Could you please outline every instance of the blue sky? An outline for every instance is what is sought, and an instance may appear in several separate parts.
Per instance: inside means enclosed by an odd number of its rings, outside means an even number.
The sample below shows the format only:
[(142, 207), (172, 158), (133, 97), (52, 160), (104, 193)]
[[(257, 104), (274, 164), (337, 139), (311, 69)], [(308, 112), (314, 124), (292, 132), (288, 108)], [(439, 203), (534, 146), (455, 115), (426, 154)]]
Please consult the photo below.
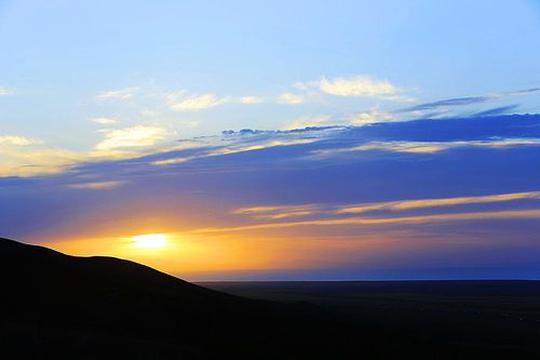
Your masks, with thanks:
[[(131, 258), (190, 279), (285, 278), (538, 278), (540, 271), (535, 235), (539, 229), (540, 174), (535, 164), (540, 149), (540, 46), (540, 4), (536, 1), (293, 1), (256, 2), (180, 1), (0, 1), (0, 205), (0, 235), (44, 244), (79, 255), (105, 254)], [(172, 244), (166, 253), (142, 253), (125, 246), (130, 236), (146, 233), (168, 233)]]

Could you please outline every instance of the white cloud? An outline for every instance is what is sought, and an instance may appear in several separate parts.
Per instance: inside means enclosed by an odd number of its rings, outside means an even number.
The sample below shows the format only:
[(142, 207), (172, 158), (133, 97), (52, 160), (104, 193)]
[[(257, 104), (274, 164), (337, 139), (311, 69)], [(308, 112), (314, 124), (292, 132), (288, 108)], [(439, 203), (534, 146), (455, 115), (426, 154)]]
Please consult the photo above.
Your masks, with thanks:
[(360, 112), (352, 115), (349, 119), (349, 122), (354, 125), (362, 125), (379, 122), (388, 121), (394, 120), (394, 116), (392, 113), (381, 111), (377, 109), (373, 109), (365, 112)]
[(303, 96), (301, 95), (296, 94), (292, 93), (283, 93), (278, 97), (279, 102), (290, 104), (300, 104), (304, 102), (305, 100)]
[(105, 131), (105, 138), (95, 146), (95, 150), (109, 150), (121, 148), (129, 148), (150, 146), (165, 138), (166, 134), (165, 129), (154, 126), (149, 126), (139, 125), (137, 126)]
[(160, 115), (160, 112), (158, 111), (147, 109), (144, 110), (140, 112), (141, 116), (146, 117), (155, 117)]
[(125, 184), (127, 182), (125, 181), (101, 181), (99, 182), (91, 182), (79, 183), (68, 185), (68, 187), (73, 189), (94, 190), (100, 190), (111, 189), (119, 187)]
[(382, 151), (402, 153), (436, 153), (456, 148), (471, 147), (496, 148), (500, 148), (522, 146), (540, 146), (540, 138), (505, 138), (503, 139), (475, 140), (463, 141), (450, 141), (446, 142), (430, 141), (375, 141), (347, 148), (340, 148), (314, 151), (313, 154), (317, 156), (331, 156), (344, 153), (368, 151)]
[(42, 142), (43, 141), (27, 137), (22, 136), (8, 135), (0, 135), (0, 145), (7, 145), (24, 146), (37, 144), (41, 144)]
[(197, 111), (210, 108), (218, 105), (222, 104), (228, 100), (225, 98), (218, 98), (214, 93), (209, 93), (198, 95), (193, 95), (187, 96), (185, 91), (169, 94), (167, 97), (168, 103), (171, 109), (175, 111), (184, 112), (188, 112)]
[(491, 195), (475, 196), (440, 198), (433, 198), (395, 201), (355, 204), (339, 207), (334, 211), (339, 214), (359, 213), (363, 213), (375, 210), (389, 210), (394, 211), (416, 209), (436, 207), (445, 207), (474, 204), (493, 203), (521, 200), (540, 200), (540, 191), (530, 191), (532, 192), (510, 193)]
[(99, 93), (96, 97), (97, 99), (104, 100), (127, 100), (134, 97), (137, 93), (138, 93), (139, 89), (138, 87), (130, 87), (122, 89), (106, 91)]
[(107, 117), (98, 117), (94, 118), (91, 118), (90, 121), (102, 125), (109, 125), (117, 123), (117, 120)]
[(243, 104), (258, 104), (264, 102), (264, 98), (263, 97), (253, 96), (245, 96), (241, 98), (240, 101)]
[(0, 87), (0, 96), (5, 96), (12, 95), (15, 93), (11, 90), (3, 87)]
[(298, 129), (313, 126), (321, 126), (328, 125), (328, 122), (331, 120), (331, 116), (327, 115), (321, 115), (317, 116), (311, 116), (303, 117), (296, 119), (286, 126), (285, 129), (291, 130), (292, 129)]
[(0, 177), (7, 176), (32, 176), (58, 173), (73, 165), (82, 159), (81, 154), (67, 150), (50, 148), (32, 147), (23, 151), (4, 146), (0, 146), (1, 159), (0, 164)]
[(325, 93), (337, 96), (367, 96), (390, 95), (394, 94), (397, 90), (395, 86), (388, 81), (384, 80), (378, 80), (365, 76), (354, 76), (349, 78), (341, 77), (330, 79), (323, 77), (319, 82), (319, 89)]

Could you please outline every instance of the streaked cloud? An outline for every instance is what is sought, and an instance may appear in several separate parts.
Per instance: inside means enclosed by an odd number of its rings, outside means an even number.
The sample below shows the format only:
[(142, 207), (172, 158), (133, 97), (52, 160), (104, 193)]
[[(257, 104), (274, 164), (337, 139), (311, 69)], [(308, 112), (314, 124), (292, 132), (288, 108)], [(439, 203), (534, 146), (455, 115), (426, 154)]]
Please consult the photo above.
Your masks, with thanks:
[[(480, 104), (508, 97), (513, 97), (531, 95), (531, 94), (540, 93), (540, 88), (531, 88), (512, 91), (497, 92), (484, 95), (476, 96), (457, 97), (428, 102), (401, 109), (395, 112), (414, 113), (421, 113), (427, 111), (433, 111), (457, 107), (461, 107)], [(514, 104), (510, 106), (514, 109), (518, 106)]]
[(364, 76), (340, 77), (328, 79), (324, 77), (318, 82), (319, 89), (323, 92), (331, 95), (348, 97), (351, 96), (357, 97), (364, 96), (391, 95), (396, 93), (397, 89), (393, 84), (386, 80), (379, 80), (363, 75)]
[(532, 199), (535, 200), (540, 200), (540, 191), (534, 191), (530, 192), (512, 193), (503, 194), (476, 196), (441, 198), (411, 200), (384, 202), (368, 204), (358, 204), (339, 207), (334, 211), (338, 214), (357, 213), (362, 213), (375, 210), (404, 210), (435, 207), (490, 203)]
[(108, 130), (104, 135), (104, 139), (95, 146), (95, 149), (100, 150), (108, 150), (122, 148), (145, 147), (153, 145), (157, 142), (164, 139), (166, 136), (166, 131), (162, 127), (139, 125), (120, 129)]
[(414, 199), (406, 200), (364, 203), (333, 206), (329, 204), (309, 204), (289, 205), (257, 206), (240, 208), (233, 211), (233, 214), (250, 216), (255, 219), (272, 220), (284, 219), (298, 217), (309, 217), (315, 215), (319, 217), (332, 217), (344, 215), (386, 211), (390, 213), (397, 211), (404, 211), (418, 209), (426, 210), (432, 208), (453, 207), (477, 204), (491, 204), (515, 201), (534, 200), (540, 200), (540, 191), (524, 192), (487, 195), (439, 198)]
[(68, 187), (73, 189), (90, 190), (102, 190), (113, 189), (121, 186), (127, 183), (125, 182), (127, 181), (99, 181), (97, 182), (91, 182), (77, 183), (68, 185)]
[(435, 153), (456, 148), (476, 147), (499, 148), (519, 146), (540, 146), (540, 138), (507, 138), (505, 139), (471, 140), (472, 141), (447, 141), (443, 142), (439, 141), (392, 141), (384, 142), (380, 141), (368, 142), (360, 145), (343, 148), (338, 148), (314, 151), (313, 154), (317, 156), (330, 156), (342, 153), (346, 153), (366, 151), (380, 151), (404, 153)]
[(23, 136), (9, 135), (0, 135), (0, 145), (9, 145), (24, 146), (38, 144), (40, 144), (44, 141), (37, 139), (31, 138)]
[(218, 98), (215, 94), (211, 93), (193, 95), (189, 95), (184, 91), (173, 93), (167, 96), (168, 105), (173, 111), (184, 112), (191, 112), (198, 111), (214, 107), (221, 104), (225, 103), (227, 100), (227, 98)]
[(285, 127), (285, 129), (298, 129), (310, 127), (329, 125), (332, 119), (331, 115), (320, 115), (318, 116), (311, 116), (301, 117), (294, 120)]
[(264, 102), (266, 100), (262, 97), (258, 96), (245, 96), (240, 98), (240, 102), (243, 104), (259, 104)]
[(14, 91), (10, 89), (4, 87), (0, 87), (0, 96), (4, 96), (13, 95), (14, 93)]
[(291, 104), (300, 104), (304, 102), (306, 98), (302, 95), (288, 92), (282, 94), (278, 97), (278, 101), (282, 103)]
[(232, 214), (242, 215), (246, 215), (258, 219), (282, 219), (294, 217), (302, 217), (311, 215), (315, 213), (318, 205), (307, 205), (285, 206), (269, 206), (249, 207), (236, 209)]
[(356, 125), (363, 125), (373, 123), (395, 120), (395, 115), (389, 112), (381, 111), (378, 109), (373, 109), (368, 111), (355, 113), (349, 117), (349, 123)]
[(486, 102), (492, 98), (488, 96), (474, 96), (470, 97), (452, 98), (448, 99), (440, 100), (433, 102), (423, 103), (410, 107), (400, 110), (403, 112), (410, 112), (430, 110), (434, 110), (443, 107), (449, 107), (462, 106), (481, 103)]
[(540, 218), (540, 210), (532, 210), (489, 211), (479, 212), (426, 215), (414, 216), (392, 217), (354, 217), (334, 219), (327, 219), (281, 222), (257, 224), (253, 225), (210, 228), (204, 228), (193, 230), (194, 233), (201, 233), (228, 232), (283, 228), (303, 226), (333, 226), (356, 225), (374, 225), (403, 224), (407, 223), (414, 224), (441, 222), (486, 220), (523, 219), (535, 219)]
[(0, 149), (2, 160), (0, 163), (0, 177), (9, 177), (13, 176), (20, 177), (27, 177), (61, 173), (70, 168), (85, 158), (82, 154), (77, 152), (61, 149), (42, 147), (31, 148), (23, 152), (15, 149), (4, 148)]
[(101, 125), (109, 125), (116, 124), (117, 122), (117, 120), (113, 118), (107, 117), (94, 117), (96, 118), (91, 118), (90, 121)]
[(127, 100), (133, 98), (139, 92), (140, 88), (138, 87), (129, 87), (123, 89), (103, 91), (95, 97), (99, 100)]
[(161, 114), (160, 113), (160, 112), (156, 110), (146, 109), (145, 109), (140, 112), (140, 114), (141, 116), (146, 117), (155, 117)]

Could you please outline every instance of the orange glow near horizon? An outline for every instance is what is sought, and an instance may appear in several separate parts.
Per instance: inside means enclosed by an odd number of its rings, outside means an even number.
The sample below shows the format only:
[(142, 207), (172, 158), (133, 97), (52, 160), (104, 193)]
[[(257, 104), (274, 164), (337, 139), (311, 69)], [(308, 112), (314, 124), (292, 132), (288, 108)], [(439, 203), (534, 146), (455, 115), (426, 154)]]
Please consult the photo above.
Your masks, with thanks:
[(115, 236), (95, 234), (87, 237), (56, 239), (49, 244), (53, 248), (64, 253), (77, 256), (109, 256), (131, 260), (186, 279), (196, 279), (240, 272), (252, 272), (303, 269), (331, 266), (338, 259), (361, 253), (365, 261), (380, 247), (384, 237), (364, 235), (361, 242), (357, 236), (329, 234), (323, 236), (312, 234), (291, 234), (287, 232), (258, 231), (254, 232), (197, 234), (189, 231), (183, 232), (167, 231), (163, 228), (153, 228), (146, 232), (129, 233), (119, 234)]
[(168, 243), (168, 236), (164, 234), (144, 234), (142, 235), (136, 235), (131, 237), (132, 242), (134, 247), (142, 249), (156, 249), (165, 247)]

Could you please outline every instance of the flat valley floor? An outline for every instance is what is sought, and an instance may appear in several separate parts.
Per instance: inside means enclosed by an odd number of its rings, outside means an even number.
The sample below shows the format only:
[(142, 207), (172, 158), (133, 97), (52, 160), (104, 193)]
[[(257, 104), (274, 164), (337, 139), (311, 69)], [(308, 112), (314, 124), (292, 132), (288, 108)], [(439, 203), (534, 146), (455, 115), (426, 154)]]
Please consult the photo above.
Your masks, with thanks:
[(414, 343), (439, 344), (441, 349), (478, 348), (500, 349), (502, 353), (515, 353), (519, 358), (528, 356), (535, 357), (540, 355), (540, 281), (358, 281), (328, 282), (205, 282), (200, 285), (235, 295), (251, 298), (293, 303), (309, 303), (332, 316), (356, 325), (364, 329), (368, 328), (395, 336), (402, 335)]

